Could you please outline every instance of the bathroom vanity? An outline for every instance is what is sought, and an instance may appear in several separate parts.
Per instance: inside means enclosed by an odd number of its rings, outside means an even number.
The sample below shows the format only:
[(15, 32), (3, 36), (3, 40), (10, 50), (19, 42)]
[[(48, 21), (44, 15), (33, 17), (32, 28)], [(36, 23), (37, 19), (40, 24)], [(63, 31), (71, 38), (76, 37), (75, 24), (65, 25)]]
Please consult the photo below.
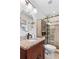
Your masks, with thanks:
[(45, 51), (43, 44), (45, 39), (43, 38), (37, 38), (37, 40), (31, 40), (33, 39), (29, 40), (25, 39), (27, 40), (21, 40), (20, 43), (20, 59), (45, 59), (45, 54), (44, 56), (45, 52), (44, 49)]

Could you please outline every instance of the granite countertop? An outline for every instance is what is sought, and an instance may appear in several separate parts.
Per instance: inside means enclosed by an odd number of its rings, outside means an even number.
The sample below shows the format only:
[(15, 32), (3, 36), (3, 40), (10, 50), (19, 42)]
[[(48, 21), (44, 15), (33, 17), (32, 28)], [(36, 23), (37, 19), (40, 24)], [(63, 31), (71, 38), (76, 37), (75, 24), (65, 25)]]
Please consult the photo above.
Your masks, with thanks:
[(29, 39), (28, 41), (28, 39), (24, 40), (21, 40), (20, 43), (20, 47), (24, 49), (25, 50), (26, 50), (39, 43), (44, 40), (45, 40), (45, 37), (43, 37), (35, 39), (35, 41), (29, 41), (33, 39)]

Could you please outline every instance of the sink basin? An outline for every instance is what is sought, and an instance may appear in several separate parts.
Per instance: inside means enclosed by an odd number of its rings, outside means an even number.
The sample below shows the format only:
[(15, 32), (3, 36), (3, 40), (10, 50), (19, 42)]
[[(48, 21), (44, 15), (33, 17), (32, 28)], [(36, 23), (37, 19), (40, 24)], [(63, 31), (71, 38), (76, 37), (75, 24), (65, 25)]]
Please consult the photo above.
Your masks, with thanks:
[(28, 40), (29, 42), (34, 43), (38, 40)]

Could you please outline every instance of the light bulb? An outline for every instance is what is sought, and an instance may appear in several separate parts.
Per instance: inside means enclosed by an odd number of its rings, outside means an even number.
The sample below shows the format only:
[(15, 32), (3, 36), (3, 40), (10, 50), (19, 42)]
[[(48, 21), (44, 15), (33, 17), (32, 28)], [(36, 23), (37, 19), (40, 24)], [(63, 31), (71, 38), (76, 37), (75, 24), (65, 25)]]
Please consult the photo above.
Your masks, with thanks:
[(34, 8), (31, 12), (30, 14), (33, 15), (37, 14), (37, 10)]
[(26, 8), (26, 12), (31, 12), (33, 9), (32, 5), (29, 3)]
[(48, 0), (48, 4), (51, 4), (52, 2), (52, 0)]

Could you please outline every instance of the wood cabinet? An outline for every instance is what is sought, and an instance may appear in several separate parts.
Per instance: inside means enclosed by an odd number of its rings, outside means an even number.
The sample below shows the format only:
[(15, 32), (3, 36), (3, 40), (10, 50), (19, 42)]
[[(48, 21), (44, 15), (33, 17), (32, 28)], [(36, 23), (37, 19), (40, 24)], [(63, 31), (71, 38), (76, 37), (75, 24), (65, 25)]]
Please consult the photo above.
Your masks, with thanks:
[(33, 46), (27, 50), (25, 50), (20, 47), (20, 59), (45, 59), (44, 52), (44, 46), (43, 45), (44, 41), (41, 41), (41, 42)]

